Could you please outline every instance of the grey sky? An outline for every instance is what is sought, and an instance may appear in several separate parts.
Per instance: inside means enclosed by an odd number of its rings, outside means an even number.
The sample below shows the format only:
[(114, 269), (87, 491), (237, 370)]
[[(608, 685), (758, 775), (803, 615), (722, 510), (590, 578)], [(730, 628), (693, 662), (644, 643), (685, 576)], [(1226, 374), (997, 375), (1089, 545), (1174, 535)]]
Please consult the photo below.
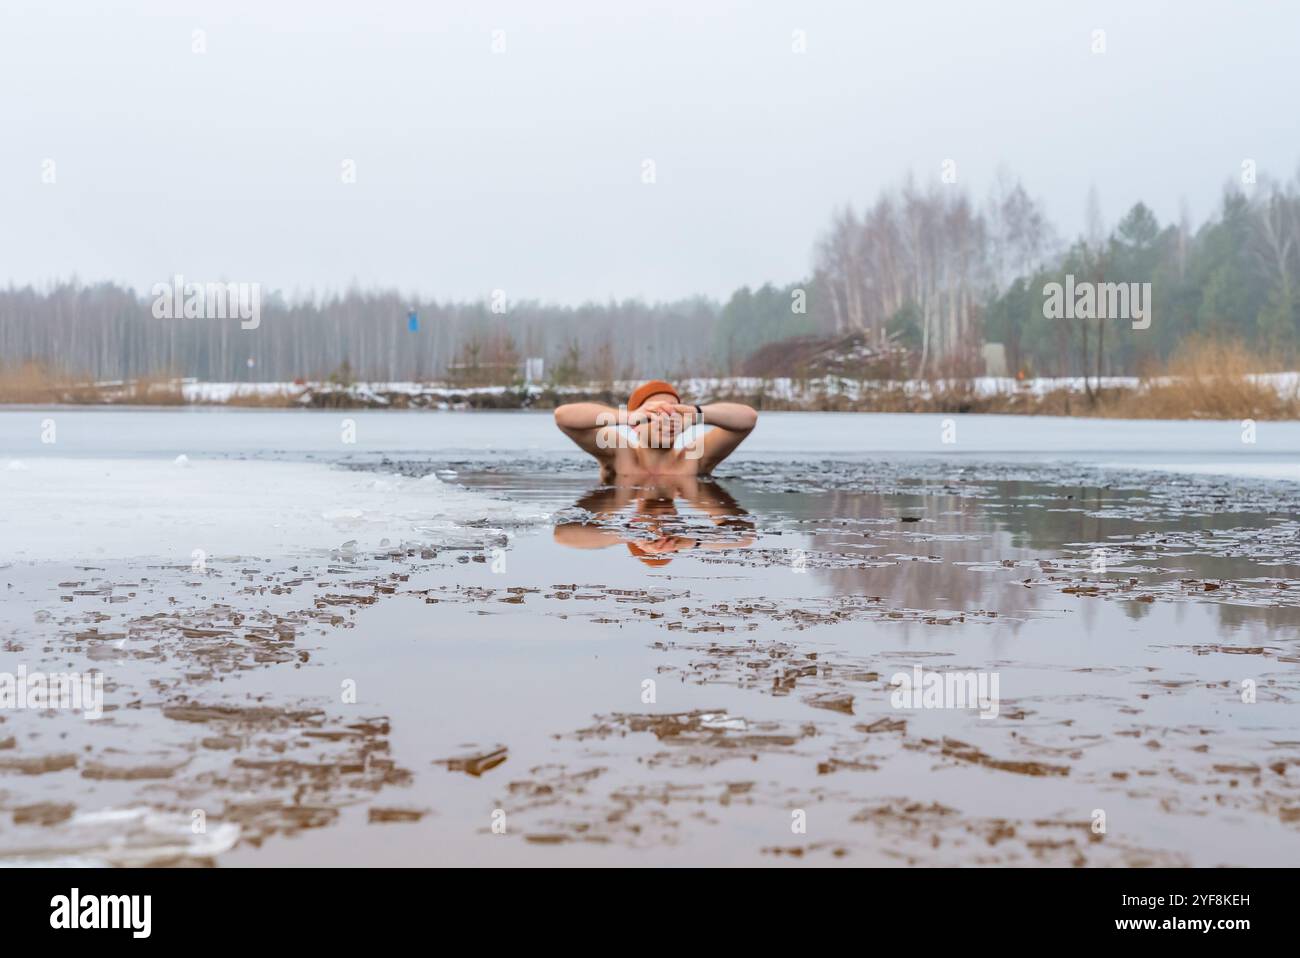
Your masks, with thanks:
[[(1296, 97), (1300, 4), (1265, 2), (815, 2), (372, 2), (5, 2), (0, 9), (0, 281), (117, 280), (144, 290), (180, 271), (189, 279), (254, 281), (289, 293), (383, 285), (448, 299), (506, 295), (565, 302), (633, 296), (654, 300), (701, 293), (724, 297), (739, 285), (796, 280), (807, 271), (814, 242), (837, 203), (861, 204), (908, 172), (937, 179), (944, 158), (956, 159), (960, 184), (982, 199), (999, 164), (1019, 175), (1067, 233), (1082, 228), (1088, 187), (1095, 182), (1108, 222), (1143, 198), (1168, 222), (1184, 200), (1198, 223), (1247, 157), (1263, 174), (1288, 179), (1300, 164)], [(807, 53), (792, 54), (792, 30), (806, 30)], [(207, 54), (191, 53), (194, 29), (206, 30)], [(356, 184), (341, 183), (343, 160), (356, 160)], [(1106, 30), (1106, 54), (1089, 51), (1096, 28)], [(642, 184), (644, 159), (656, 163), (657, 183)], [(506, 52), (492, 53), (492, 30), (504, 30)], [(56, 183), (41, 182), (45, 159), (55, 160)]]

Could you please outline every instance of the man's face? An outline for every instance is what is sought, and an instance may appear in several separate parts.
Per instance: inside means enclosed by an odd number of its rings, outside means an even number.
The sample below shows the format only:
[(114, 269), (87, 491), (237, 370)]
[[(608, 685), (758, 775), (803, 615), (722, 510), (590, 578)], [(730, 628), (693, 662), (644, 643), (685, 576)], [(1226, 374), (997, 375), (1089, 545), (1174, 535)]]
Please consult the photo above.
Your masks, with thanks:
[(640, 443), (651, 448), (671, 448), (677, 437), (685, 429), (682, 417), (676, 410), (679, 400), (672, 393), (656, 393), (648, 397), (634, 412), (640, 412), (648, 417), (645, 421), (637, 424), (634, 429)]

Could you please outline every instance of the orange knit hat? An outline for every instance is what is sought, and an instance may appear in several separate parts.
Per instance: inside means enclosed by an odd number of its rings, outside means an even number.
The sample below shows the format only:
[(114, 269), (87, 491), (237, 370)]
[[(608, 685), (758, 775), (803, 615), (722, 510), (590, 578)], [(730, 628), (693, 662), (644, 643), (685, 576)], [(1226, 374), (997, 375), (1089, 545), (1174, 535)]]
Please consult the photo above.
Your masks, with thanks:
[(669, 383), (659, 380), (651, 380), (644, 383), (633, 391), (628, 401), (627, 408), (631, 411), (638, 409), (649, 397), (662, 393), (670, 394), (680, 403), (680, 396), (677, 390)]

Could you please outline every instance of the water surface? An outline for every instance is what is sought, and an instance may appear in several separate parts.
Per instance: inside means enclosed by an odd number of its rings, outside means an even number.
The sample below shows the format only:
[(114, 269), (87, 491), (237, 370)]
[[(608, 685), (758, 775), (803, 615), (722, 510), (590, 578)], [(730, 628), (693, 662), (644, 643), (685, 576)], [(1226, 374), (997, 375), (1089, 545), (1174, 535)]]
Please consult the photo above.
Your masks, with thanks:
[[(1300, 587), (1295, 485), (1152, 466), (1286, 467), (1286, 453), (1264, 442), (1245, 452), (1227, 424), (1138, 424), (959, 416), (956, 450), (938, 443), (940, 417), (773, 414), (713, 484), (626, 490), (603, 487), (539, 414), (37, 411), (0, 413), (6, 440), (0, 490), (22, 518), (0, 557), (5, 586), (0, 669), (101, 669), (107, 680), (105, 719), (57, 710), (0, 712), (0, 851), (12, 862), (287, 864), (561, 863), (1136, 864), (1290, 864), (1300, 850), (1300, 728), (1294, 716)], [(890, 682), (916, 668), (998, 676), (997, 718), (969, 709), (895, 707)], [(27, 430), (47, 417), (59, 425), (56, 444), (32, 443)], [(190, 556), (206, 536), (219, 543), (196, 568)], [(336, 438), (344, 418), (354, 419), (356, 444)]]

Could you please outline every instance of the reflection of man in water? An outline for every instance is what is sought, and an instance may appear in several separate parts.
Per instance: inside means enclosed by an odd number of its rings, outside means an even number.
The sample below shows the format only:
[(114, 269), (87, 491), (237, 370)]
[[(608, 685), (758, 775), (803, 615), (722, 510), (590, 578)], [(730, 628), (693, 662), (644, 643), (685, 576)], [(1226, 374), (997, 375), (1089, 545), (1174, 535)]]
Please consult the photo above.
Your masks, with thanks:
[[(693, 476), (665, 477), (649, 486), (617, 485), (594, 490), (575, 504), (592, 514), (592, 518), (558, 524), (554, 531), (555, 542), (575, 548), (596, 549), (623, 543), (630, 553), (648, 565), (661, 566), (671, 561), (671, 554), (688, 549), (719, 550), (749, 546), (754, 542), (754, 523), (725, 489), (713, 482), (702, 482)], [(709, 517), (711, 528), (690, 528), (676, 507), (678, 499)]]

